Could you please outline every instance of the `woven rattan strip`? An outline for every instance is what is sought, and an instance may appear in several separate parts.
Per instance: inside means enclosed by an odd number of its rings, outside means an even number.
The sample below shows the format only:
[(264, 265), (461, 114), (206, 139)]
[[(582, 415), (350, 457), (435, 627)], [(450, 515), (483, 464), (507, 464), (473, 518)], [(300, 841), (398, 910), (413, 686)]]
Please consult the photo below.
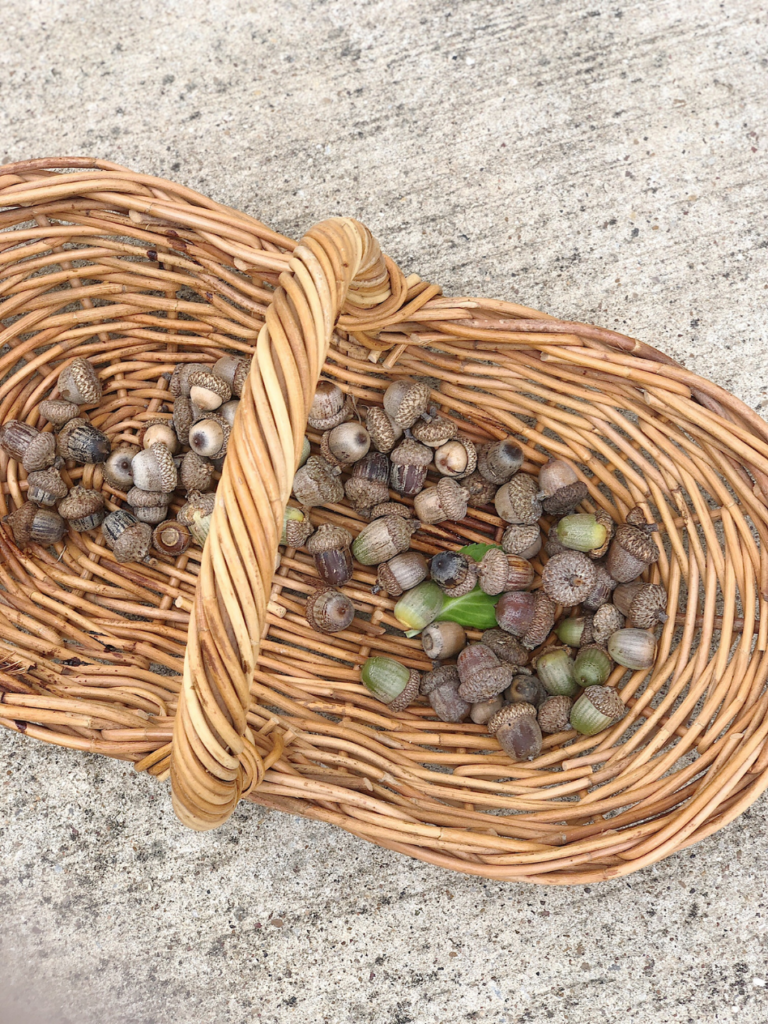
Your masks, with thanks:
[[(441, 866), (493, 878), (567, 885), (629, 874), (715, 832), (749, 806), (768, 785), (766, 654), (768, 430), (763, 420), (731, 395), (635, 339), (498, 300), (444, 297), (438, 287), (399, 272), (362, 225), (350, 220), (325, 221), (296, 244), (252, 218), (175, 184), (91, 159), (29, 161), (0, 168), (0, 423), (17, 418), (42, 427), (37, 405), (53, 395), (60, 370), (78, 355), (95, 364), (104, 396), (86, 415), (114, 441), (135, 441), (147, 420), (171, 416), (168, 376), (179, 362), (213, 363), (224, 351), (255, 353), (222, 473), (207, 546), (137, 564), (119, 564), (95, 534), (68, 533), (54, 548), (16, 548), (9, 530), (0, 529), (0, 724), (40, 740), (122, 759), (172, 784), (175, 812), (191, 827), (208, 829), (224, 822), (242, 795), (262, 805), (327, 821), (374, 843)], [(360, 403), (378, 402), (393, 378), (427, 378), (440, 413), (478, 442), (515, 434), (533, 473), (551, 456), (568, 459), (589, 489), (585, 510), (605, 509), (618, 522), (637, 504), (659, 528), (661, 556), (645, 577), (667, 587), (670, 611), (651, 672), (613, 671), (629, 710), (625, 720), (598, 736), (550, 735), (534, 762), (512, 763), (482, 726), (439, 722), (424, 699), (392, 715), (359, 684), (359, 667), (371, 653), (390, 653), (414, 668), (429, 668), (418, 639), (407, 639), (397, 627), (391, 599), (371, 592), (375, 572), (359, 566), (344, 590), (357, 608), (353, 627), (331, 637), (313, 632), (302, 611), (317, 574), (311, 557), (277, 543), (316, 381), (322, 373)], [(427, 554), (501, 536), (503, 523), (489, 511), (472, 510), (463, 522), (422, 527), (411, 546)], [(0, 453), (0, 516), (22, 505), (28, 485), (22, 466)], [(109, 509), (121, 508), (126, 496), (105, 483), (100, 467), (67, 464), (64, 482), (102, 489)], [(366, 524), (350, 507), (313, 509), (313, 521), (343, 524), (355, 535)]]

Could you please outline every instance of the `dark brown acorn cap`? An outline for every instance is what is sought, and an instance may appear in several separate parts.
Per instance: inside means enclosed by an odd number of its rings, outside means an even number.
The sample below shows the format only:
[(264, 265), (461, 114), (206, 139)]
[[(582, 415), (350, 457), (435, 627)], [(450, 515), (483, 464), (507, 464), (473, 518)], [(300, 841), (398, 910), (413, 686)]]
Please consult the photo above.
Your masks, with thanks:
[(493, 628), (482, 632), (481, 642), (490, 648), (501, 661), (516, 667), (526, 665), (529, 657), (528, 652), (519, 640), (501, 628)]
[(236, 398), (241, 398), (251, 367), (252, 357), (242, 357), (238, 363), (234, 373), (232, 384), (232, 393)]
[(337, 525), (327, 523), (319, 526), (316, 531), (309, 539), (306, 544), (306, 550), (313, 555), (335, 550), (342, 550), (349, 547), (354, 539), (351, 532), (345, 528)]
[(645, 514), (641, 506), (637, 505), (632, 508), (627, 514), (626, 519), (626, 523), (646, 531), (655, 531), (659, 527), (654, 523), (648, 523), (646, 519)]
[(616, 586), (616, 582), (607, 571), (603, 565), (599, 564), (595, 564), (597, 575), (595, 583), (590, 593), (582, 602), (584, 608), (590, 611), (594, 611), (611, 599), (611, 594)]
[(415, 700), (419, 693), (421, 682), (421, 674), (417, 671), (411, 668), (408, 682), (403, 691), (392, 701), (387, 706), (390, 711), (397, 713), (404, 710)]
[(458, 669), (452, 665), (441, 665), (441, 666), (427, 673), (422, 677), (420, 690), (423, 695), (427, 695), (435, 689), (444, 686), (455, 686), (457, 689), (461, 684)]
[(483, 557), (479, 565), (478, 577), (481, 588), (486, 594), (493, 595), (499, 594), (505, 589), (509, 573), (509, 564), (506, 553), (501, 548), (490, 548)]
[(559, 488), (552, 496), (544, 498), (542, 504), (544, 511), (549, 514), (563, 516), (572, 513), (581, 502), (585, 500), (589, 493), (587, 485), (580, 480), (572, 484)]
[(31, 540), (31, 528), (39, 508), (36, 504), (26, 501), (21, 507), (5, 517), (3, 521), (9, 525), (12, 531), (15, 543), (20, 548), (26, 548)]
[(40, 498), (32, 497), (38, 490), (55, 499), (65, 498), (68, 492), (68, 488), (57, 469), (51, 467), (29, 473), (27, 478), (29, 499), (46, 503)]
[(600, 606), (595, 613), (592, 622), (593, 639), (599, 643), (605, 643), (612, 634), (624, 626), (624, 617), (615, 605), (607, 603)]
[(189, 441), (189, 430), (194, 421), (194, 416), (191, 403), (188, 397), (180, 395), (174, 399), (172, 423), (178, 438), (182, 445), (188, 445)]
[(294, 493), (301, 503), (311, 506), (333, 503), (338, 503), (344, 496), (344, 490), (340, 477), (333, 472), (333, 467), (319, 456), (309, 456), (305, 465), (298, 470), (294, 478)]
[(542, 733), (551, 734), (570, 730), (570, 713), (573, 703), (572, 698), (562, 695), (547, 697), (538, 712), (538, 720)]
[(210, 460), (199, 455), (193, 451), (188, 451), (183, 457), (179, 474), (179, 482), (185, 491), (206, 491), (213, 485), (214, 467)]
[(428, 407), (431, 389), (425, 382), (412, 380), (399, 380), (389, 387), (384, 397), (384, 409), (396, 424), (404, 428), (412, 426), (415, 422)]
[(655, 543), (648, 533), (634, 526), (623, 524), (616, 529), (614, 542), (628, 552), (635, 558), (648, 564), (655, 563), (659, 557), (659, 552)]
[(390, 452), (402, 435), (402, 428), (393, 424), (382, 407), (378, 406), (370, 406), (366, 414), (366, 426), (374, 446), (380, 453)]
[(535, 600), (533, 620), (528, 630), (522, 639), (523, 645), (529, 649), (533, 649), (543, 643), (553, 628), (555, 619), (556, 604), (544, 590), (538, 590), (535, 595)]
[(564, 606), (572, 606), (580, 603), (589, 596), (597, 580), (597, 572), (594, 564), (584, 553), (569, 550), (550, 558), (542, 573), (542, 586), (553, 601)]
[(502, 726), (511, 724), (518, 719), (527, 716), (536, 717), (536, 707), (527, 703), (522, 702), (507, 705), (497, 712), (490, 720), (487, 724), (487, 730), (491, 735), (495, 735)]
[(397, 516), (406, 519), (413, 518), (412, 509), (408, 506), (397, 502), (387, 501), (374, 505), (368, 512), (366, 518), (373, 519), (385, 516)]
[(39, 410), (42, 416), (56, 428), (60, 428), (71, 419), (77, 417), (79, 410), (77, 404), (60, 399), (61, 400), (46, 400), (40, 403)]

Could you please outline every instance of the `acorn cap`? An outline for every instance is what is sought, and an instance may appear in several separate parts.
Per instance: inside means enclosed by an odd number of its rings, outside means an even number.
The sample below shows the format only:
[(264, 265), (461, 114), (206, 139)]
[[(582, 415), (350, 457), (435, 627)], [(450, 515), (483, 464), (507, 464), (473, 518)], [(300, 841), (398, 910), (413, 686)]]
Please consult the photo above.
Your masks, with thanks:
[(22, 465), (27, 472), (44, 469), (53, 464), (56, 454), (56, 438), (51, 432), (41, 432), (30, 441), (22, 459)]
[(613, 633), (624, 626), (624, 617), (615, 605), (607, 603), (600, 606), (596, 611), (593, 617), (592, 624), (593, 639), (600, 644), (605, 643)]
[(519, 524), (535, 524), (542, 516), (542, 505), (538, 498), (538, 481), (530, 475), (519, 473), (500, 487), (495, 496), (495, 504), (498, 515), (507, 522)]
[(457, 689), (461, 684), (458, 670), (455, 666), (449, 665), (442, 665), (437, 668), (427, 673), (422, 677), (420, 690), (423, 695), (427, 695), (435, 689), (444, 686), (455, 686)]
[(344, 491), (352, 506), (356, 509), (370, 508), (375, 505), (379, 505), (386, 502), (389, 495), (388, 483), (352, 476), (344, 483)]
[(178, 474), (172, 452), (165, 444), (159, 443), (155, 443), (148, 449), (154, 456), (160, 472), (160, 480), (162, 491), (171, 493), (176, 489), (178, 478)]
[(467, 514), (467, 505), (468, 491), (453, 479), (448, 477), (443, 477), (437, 483), (436, 488), (440, 504), (447, 518), (455, 522), (463, 520)]
[(84, 518), (100, 511), (105, 507), (104, 497), (100, 491), (87, 489), (79, 485), (72, 488), (67, 497), (58, 505), (58, 510), (62, 517), (68, 520), (75, 520)]
[(343, 527), (332, 524), (321, 524), (306, 543), (306, 550), (313, 555), (335, 550), (343, 550), (352, 544), (353, 536), (350, 531)]
[(542, 586), (553, 601), (564, 606), (571, 606), (581, 603), (591, 592), (597, 580), (597, 573), (594, 563), (582, 552), (567, 550), (550, 558), (542, 573)]
[(243, 391), (251, 369), (252, 357), (243, 357), (239, 361), (234, 373), (231, 389), (234, 396), (238, 398), (242, 397)]
[(427, 466), (432, 462), (433, 456), (432, 450), (428, 447), (411, 438), (407, 438), (391, 452), (390, 461), (395, 465), (406, 465)]
[(189, 430), (194, 421), (194, 416), (191, 403), (188, 397), (180, 395), (174, 400), (172, 423), (180, 443), (183, 445), (189, 445)]
[(12, 513), (4, 517), (3, 521), (9, 525), (12, 531), (15, 543), (20, 548), (26, 548), (31, 540), (31, 528), (39, 508), (36, 504), (26, 501), (23, 505)]
[(556, 604), (544, 590), (538, 590), (535, 594), (535, 602), (532, 623), (522, 639), (523, 645), (529, 649), (533, 649), (543, 643), (553, 628), (555, 619)]
[(587, 497), (589, 492), (586, 484), (580, 480), (569, 485), (559, 488), (553, 495), (543, 499), (542, 504), (544, 511), (549, 514), (563, 516), (572, 513), (579, 504)]
[(409, 519), (413, 517), (412, 509), (408, 506), (397, 502), (387, 501), (375, 505), (368, 510), (367, 518), (372, 519), (379, 518), (385, 516), (397, 516), (405, 519)]
[(148, 523), (138, 522), (124, 530), (114, 544), (112, 551), (116, 561), (123, 563), (143, 560), (149, 552), (152, 540), (152, 528)]
[(478, 577), (481, 588), (486, 594), (493, 595), (500, 594), (505, 590), (510, 573), (510, 566), (506, 553), (500, 548), (490, 548), (483, 557), (479, 565)]
[(613, 537), (616, 525), (611, 516), (604, 509), (599, 509), (594, 513), (596, 522), (604, 527), (605, 531), (605, 540), (601, 546), (588, 552), (590, 558), (594, 560), (602, 557), (607, 552)]
[(495, 735), (502, 726), (511, 724), (518, 719), (527, 716), (536, 717), (536, 709), (533, 705), (522, 702), (507, 705), (495, 714), (487, 724), (487, 730), (491, 735)]
[(63, 400), (46, 400), (41, 402), (38, 408), (42, 416), (56, 428), (60, 428), (71, 419), (77, 417), (79, 410), (77, 404)]
[(411, 427), (428, 407), (431, 390), (428, 384), (422, 381), (406, 380), (399, 380), (390, 385), (384, 397), (384, 408), (395, 424), (403, 428)]
[(344, 489), (340, 477), (333, 472), (333, 467), (321, 457), (313, 455), (309, 457), (305, 465), (298, 470), (294, 478), (293, 490), (296, 497), (302, 504), (312, 507), (324, 504), (340, 502), (344, 496)]
[(464, 487), (469, 491), (469, 496), (468, 503), (470, 507), (476, 508), (489, 504), (493, 501), (498, 489), (498, 486), (484, 478), (479, 472), (475, 471), (468, 476), (463, 478), (462, 482)]
[(215, 492), (208, 493), (192, 492), (187, 496), (187, 501), (177, 514), (177, 521), (186, 526), (192, 525), (195, 517), (211, 515), (214, 512), (216, 496)]
[(127, 502), (134, 508), (156, 508), (162, 506), (168, 506), (173, 496), (173, 492), (165, 492), (144, 490), (134, 486), (126, 495)]
[(501, 661), (516, 667), (527, 665), (529, 655), (526, 649), (519, 640), (501, 628), (493, 628), (482, 632), (481, 642), (490, 648)]
[(47, 504), (52, 502), (45, 501), (41, 498), (33, 497), (33, 492), (42, 491), (48, 496), (55, 499), (65, 498), (68, 492), (68, 488), (57, 469), (49, 468), (28, 473), (28, 499)]
[(220, 377), (214, 374), (208, 369), (204, 370), (199, 370), (189, 374), (187, 379), (190, 392), (190, 397), (194, 399), (192, 393), (192, 389), (196, 388), (212, 392), (220, 399), (219, 404), (229, 400), (232, 394), (231, 389), (228, 383)]
[(389, 710), (396, 713), (405, 710), (419, 694), (421, 679), (421, 674), (417, 671), (411, 668), (410, 673), (409, 680), (404, 689), (396, 698), (387, 705)]
[(655, 523), (648, 523), (646, 519), (645, 514), (641, 506), (636, 505), (626, 514), (626, 523), (641, 529), (652, 532), (658, 529)]
[(370, 406), (366, 414), (366, 428), (370, 434), (373, 445), (377, 450), (383, 453), (390, 452), (402, 435), (402, 428), (391, 421), (382, 407), (378, 406)]
[(505, 530), (501, 542), (503, 551), (508, 554), (520, 555), (529, 548), (539, 539), (541, 534), (540, 528), (537, 524), (510, 524)]
[(79, 405), (96, 403), (101, 400), (103, 392), (102, 385), (92, 364), (86, 358), (78, 357), (62, 370), (58, 379), (58, 389), (62, 398), (66, 401)]
[(412, 436), (418, 441), (432, 448), (436, 448), (457, 435), (457, 426), (452, 421), (438, 416), (429, 421), (421, 420), (415, 423), (411, 430)]
[(304, 517), (302, 520), (294, 519), (286, 519), (284, 523), (284, 529), (286, 541), (286, 546), (296, 548), (303, 546), (312, 534), (314, 529), (309, 517), (309, 509), (302, 509)]
[(627, 708), (614, 688), (607, 686), (593, 686), (585, 689), (582, 695), (602, 714), (616, 722), (622, 719), (626, 713)]
[(619, 526), (615, 531), (614, 542), (628, 552), (635, 558), (648, 564), (655, 563), (659, 557), (659, 552), (655, 543), (648, 533), (634, 526), (625, 524)]
[(193, 451), (189, 451), (183, 457), (179, 474), (179, 482), (186, 491), (205, 491), (213, 484), (214, 467), (211, 461)]
[(539, 725), (543, 733), (552, 734), (570, 730), (570, 713), (573, 702), (570, 697), (562, 695), (548, 697), (539, 709), (538, 714)]
[(475, 587), (477, 583), (478, 565), (471, 558), (468, 562), (467, 571), (462, 581), (452, 586), (440, 586), (447, 597), (461, 597), (471, 592)]
[(504, 662), (496, 666), (474, 670), (470, 676), (459, 687), (459, 696), (471, 703), (489, 699), (504, 691), (512, 683), (514, 676), (514, 671), (512, 667)]
[(596, 564), (597, 577), (594, 585), (588, 596), (582, 600), (583, 607), (587, 610), (594, 611), (610, 600), (611, 594), (616, 586), (616, 582), (607, 571), (603, 565)]
[(176, 397), (180, 396), (189, 397), (189, 376), (196, 372), (210, 372), (210, 365), (201, 363), (178, 363), (174, 369), (169, 382), (169, 388), (170, 394)]
[(617, 589), (615, 600), (621, 603), (621, 610), (625, 611), (629, 626), (644, 629), (652, 628), (660, 621), (666, 621), (666, 609), (668, 597), (666, 590), (661, 584), (630, 583), (621, 585)]

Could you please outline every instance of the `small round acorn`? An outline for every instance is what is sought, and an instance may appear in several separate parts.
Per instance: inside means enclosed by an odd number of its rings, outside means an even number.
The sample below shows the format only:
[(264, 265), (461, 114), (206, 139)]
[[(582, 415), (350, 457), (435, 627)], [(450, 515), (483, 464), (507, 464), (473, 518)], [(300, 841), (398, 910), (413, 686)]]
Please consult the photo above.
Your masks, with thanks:
[(493, 501), (498, 490), (497, 486), (484, 478), (479, 472), (475, 471), (469, 476), (462, 479), (463, 486), (469, 491), (469, 496), (468, 503), (470, 507), (479, 508), (489, 504)]
[(542, 751), (542, 734), (537, 720), (535, 707), (527, 703), (508, 704), (495, 714), (487, 724), (488, 733), (495, 736), (503, 750), (514, 760), (532, 759)]
[(435, 469), (442, 475), (454, 478), (462, 478), (473, 474), (477, 463), (476, 445), (468, 438), (460, 436), (452, 439), (436, 448), (434, 456)]
[(390, 455), (391, 466), (390, 482), (392, 489), (405, 496), (414, 496), (421, 490), (427, 475), (428, 467), (433, 458), (433, 450), (411, 438), (406, 438)]
[(323, 435), (323, 448), (322, 453), (326, 460), (337, 465), (347, 465), (358, 462), (368, 453), (371, 443), (370, 435), (365, 427), (353, 420), (339, 425)]
[(343, 585), (352, 577), (353, 565), (350, 547), (354, 536), (343, 527), (332, 524), (322, 524), (306, 542), (306, 549), (313, 557), (320, 578), (326, 583), (333, 586)]
[(94, 404), (101, 400), (103, 392), (102, 385), (92, 364), (86, 359), (78, 357), (62, 370), (58, 378), (58, 390), (63, 400), (77, 405)]
[(123, 442), (113, 449), (102, 467), (103, 478), (108, 485), (118, 491), (125, 493), (130, 490), (133, 485), (133, 479), (132, 462), (134, 457), (140, 450), (137, 446)]
[(426, 655), (432, 661), (448, 659), (454, 657), (460, 653), (466, 645), (467, 638), (465, 629), (457, 623), (450, 621), (430, 623), (421, 633), (422, 645)]
[(79, 408), (77, 404), (61, 399), (59, 400), (46, 400), (41, 402), (38, 408), (42, 416), (53, 425), (55, 429), (59, 429), (65, 425), (68, 421), (79, 415)]
[(416, 495), (414, 499), (414, 509), (417, 517), (422, 523), (431, 524), (441, 523), (447, 520), (458, 522), (464, 519), (467, 514), (467, 502), (469, 495), (467, 490), (459, 485), (455, 480), (448, 477), (442, 477), (434, 487), (426, 488)]
[(121, 509), (111, 513), (105, 518), (102, 524), (102, 533), (106, 546), (111, 549), (117, 562), (136, 562), (144, 560), (149, 552), (152, 540), (152, 529), (148, 524), (139, 522), (131, 513)]
[(535, 524), (542, 516), (542, 507), (538, 497), (538, 484), (536, 479), (526, 474), (518, 474), (507, 483), (501, 486), (495, 496), (495, 504), (498, 516), (509, 523), (518, 524)]
[(102, 524), (107, 515), (103, 496), (100, 491), (88, 489), (78, 485), (70, 490), (68, 496), (59, 504), (59, 512), (73, 530), (77, 532), (85, 532), (96, 528)]
[(500, 485), (507, 483), (518, 471), (523, 464), (524, 456), (522, 449), (513, 438), (509, 437), (503, 440), (480, 446), (477, 450), (477, 467), (481, 476), (493, 484)]
[(394, 423), (404, 429), (412, 427), (421, 416), (427, 411), (431, 391), (430, 386), (423, 382), (405, 379), (401, 379), (390, 384), (385, 392), (383, 402), (385, 412)]
[(657, 561), (659, 556), (658, 548), (647, 532), (635, 526), (625, 524), (617, 528), (608, 552), (606, 568), (610, 575), (619, 583), (631, 582), (644, 572), (647, 566)]
[(226, 453), (230, 432), (230, 426), (222, 416), (207, 415), (205, 419), (200, 419), (191, 425), (188, 431), (188, 443), (191, 449), (200, 456), (213, 459), (223, 457)]
[(158, 442), (134, 456), (131, 466), (135, 486), (141, 490), (172, 493), (176, 488), (178, 480), (178, 475), (172, 452), (166, 445)]
[(505, 530), (501, 540), (502, 548), (507, 554), (514, 555), (530, 560), (538, 554), (542, 546), (542, 535), (538, 524), (510, 524)]
[(459, 696), (460, 681), (457, 669), (453, 666), (441, 666), (423, 676), (420, 687), (421, 693), (427, 696), (431, 706), (440, 720), (447, 722), (459, 722), (465, 720), (471, 709), (471, 704)]
[(308, 424), (311, 428), (323, 432), (334, 428), (352, 417), (352, 403), (337, 384), (327, 380), (320, 380), (317, 385), (313, 401), (308, 414)]
[(668, 598), (665, 588), (659, 584), (646, 584), (640, 581), (636, 581), (631, 583), (619, 584), (616, 588), (613, 595), (614, 603), (623, 615), (627, 615), (627, 626), (645, 629), (652, 628), (661, 622), (667, 621), (666, 609)]
[(155, 419), (147, 422), (139, 437), (141, 448), (149, 448), (155, 443), (164, 443), (173, 454), (179, 452), (180, 443), (171, 421), (166, 419)]
[(584, 553), (569, 550), (550, 558), (542, 573), (542, 585), (545, 592), (557, 603), (564, 606), (571, 606), (581, 603), (590, 593), (597, 579), (597, 573), (593, 562)]
[(34, 471), (28, 475), (27, 482), (28, 486), (27, 493), (27, 499), (40, 505), (53, 506), (59, 500), (66, 497), (68, 489), (57, 469), (50, 467), (46, 469)]
[(326, 633), (334, 633), (347, 629), (353, 621), (354, 615), (354, 607), (350, 599), (340, 591), (330, 587), (322, 587), (311, 594), (307, 600), (306, 609), (307, 621), (313, 629)]

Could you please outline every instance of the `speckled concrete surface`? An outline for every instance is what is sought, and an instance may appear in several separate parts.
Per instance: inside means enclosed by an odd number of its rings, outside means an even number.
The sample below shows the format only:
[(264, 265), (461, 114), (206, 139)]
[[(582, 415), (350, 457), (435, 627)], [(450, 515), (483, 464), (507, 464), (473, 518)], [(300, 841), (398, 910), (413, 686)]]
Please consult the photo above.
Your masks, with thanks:
[[(510, 297), (565, 316), (616, 326), (651, 341), (763, 410), (768, 400), (765, 372), (768, 232), (765, 202), (766, 15), (751, 0), (623, 3), (390, 0), (143, 2), (4, 0), (0, 72), (0, 160), (87, 152), (189, 183), (294, 235), (328, 214), (349, 213), (366, 221), (399, 264), (458, 292)], [(2, 801), (0, 805), (0, 1022), (141, 1024), (246, 1022), (369, 1024), (708, 1022), (763, 1024), (768, 1018), (766, 801), (698, 847), (628, 879), (587, 889), (551, 890), (457, 878), (327, 828), (243, 805), (228, 826), (212, 836), (185, 833), (172, 817), (165, 788), (119, 764), (57, 750), (2, 733)]]

